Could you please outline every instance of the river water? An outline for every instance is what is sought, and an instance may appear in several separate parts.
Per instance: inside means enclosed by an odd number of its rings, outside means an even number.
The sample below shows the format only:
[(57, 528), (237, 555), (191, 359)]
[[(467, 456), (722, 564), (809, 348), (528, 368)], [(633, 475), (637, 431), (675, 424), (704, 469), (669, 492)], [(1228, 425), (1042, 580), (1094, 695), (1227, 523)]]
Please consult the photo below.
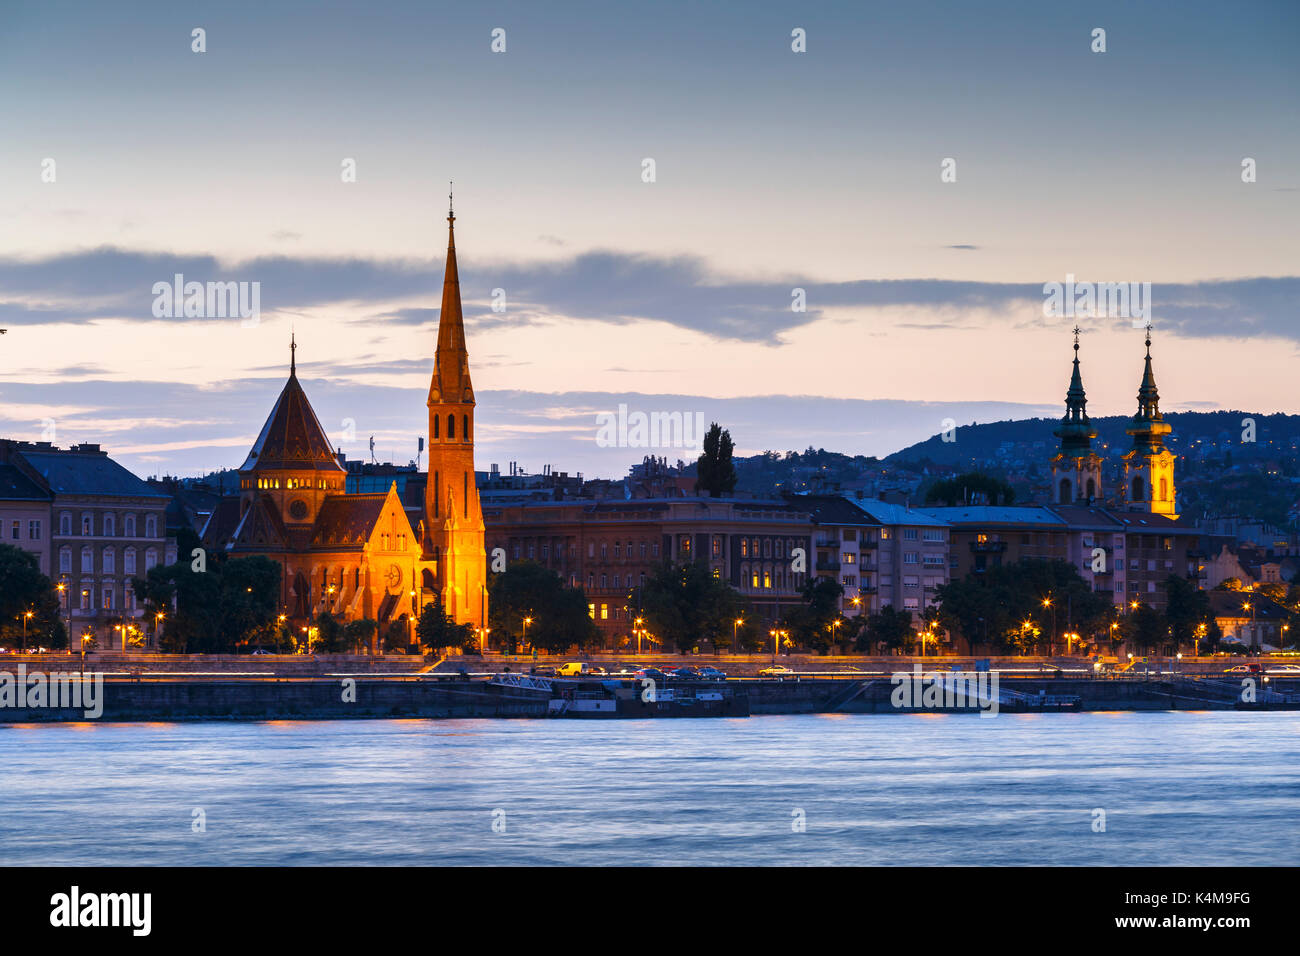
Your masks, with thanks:
[(0, 865), (601, 864), (863, 865), (994, 864), (1229, 865), (1300, 864), (1300, 713), (1117, 712), (1027, 715), (800, 715), (728, 720), (414, 720), (21, 725), (0, 728)]

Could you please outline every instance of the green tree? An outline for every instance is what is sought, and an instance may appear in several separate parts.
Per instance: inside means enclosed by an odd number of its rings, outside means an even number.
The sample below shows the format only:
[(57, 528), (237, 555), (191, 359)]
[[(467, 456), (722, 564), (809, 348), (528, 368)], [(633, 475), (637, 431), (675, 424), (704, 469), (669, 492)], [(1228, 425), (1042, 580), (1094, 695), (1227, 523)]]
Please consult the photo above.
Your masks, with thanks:
[(567, 587), (557, 573), (534, 561), (512, 561), (506, 571), (491, 575), (489, 579), (490, 612), (489, 620), (494, 636), (504, 644), (521, 643), (525, 636), (525, 618), (530, 619), (526, 629), (527, 642), (533, 646), (560, 653), (573, 646), (586, 647), (599, 641), (600, 635), (590, 613), (585, 592), (580, 588)]
[(188, 556), (166, 566), (158, 565), (148, 571), (145, 576), (132, 578), (133, 591), (143, 603), (147, 618), (156, 620), (157, 611), (164, 612), (163, 630), (159, 643), (161, 650), (182, 653), (233, 653), (237, 647), (275, 641), (281, 574), (281, 566), (263, 555), (241, 558), (220, 558), (208, 561), (204, 570), (196, 572)]
[(344, 628), (344, 643), (349, 653), (356, 653), (368, 647), (379, 626), (376, 620), (365, 618), (360, 618), (347, 623)]
[(875, 653), (880, 647), (885, 647), (895, 653), (901, 651), (914, 641), (911, 612), (907, 610), (897, 610), (890, 604), (882, 607), (880, 611), (870, 615), (858, 641), (859, 650), (869, 653)]
[(722, 429), (715, 421), (703, 439), (703, 452), (697, 462), (697, 480), (695, 486), (696, 491), (706, 491), (713, 498), (731, 494), (734, 490), (737, 482), (737, 475), (733, 460), (733, 444), (729, 431)]
[(25, 640), (27, 647), (66, 648), (67, 634), (62, 619), (57, 591), (52, 581), (40, 571), (36, 555), (10, 545), (0, 544), (0, 645), (16, 647)]
[(832, 622), (839, 619), (838, 602), (843, 593), (843, 587), (834, 578), (818, 576), (807, 581), (801, 592), (805, 603), (788, 610), (783, 616), (780, 625), (787, 630), (796, 645), (811, 648), (824, 654), (839, 637), (835, 632)]
[(1176, 650), (1185, 646), (1194, 648), (1198, 626), (1204, 625), (1207, 633), (1214, 616), (1208, 595), (1198, 587), (1194, 581), (1175, 575), (1170, 575), (1166, 580), (1167, 605), (1165, 614), (1168, 628)]
[(1120, 629), (1129, 645), (1137, 650), (1139, 654), (1145, 655), (1151, 653), (1168, 640), (1168, 626), (1164, 615), (1149, 605), (1141, 603), (1137, 608), (1130, 611), (1121, 623)]
[(458, 624), (447, 616), (441, 605), (432, 603), (424, 605), (416, 625), (416, 633), (419, 644), (432, 653), (452, 647), (462, 647), (473, 638), (473, 627), (468, 624)]
[(980, 496), (991, 505), (1011, 505), (1015, 499), (1015, 492), (1011, 485), (996, 477), (978, 472), (970, 472), (948, 479), (942, 479), (935, 482), (927, 489), (925, 499), (926, 505), (943, 504), (949, 506), (967, 503)]
[(665, 641), (674, 644), (680, 652), (686, 652), (704, 641), (727, 640), (731, 635), (735, 620), (743, 616), (745, 607), (738, 592), (725, 582), (715, 576), (703, 560), (685, 564), (665, 563), (648, 579), (642, 593), (643, 611), (651, 632)]

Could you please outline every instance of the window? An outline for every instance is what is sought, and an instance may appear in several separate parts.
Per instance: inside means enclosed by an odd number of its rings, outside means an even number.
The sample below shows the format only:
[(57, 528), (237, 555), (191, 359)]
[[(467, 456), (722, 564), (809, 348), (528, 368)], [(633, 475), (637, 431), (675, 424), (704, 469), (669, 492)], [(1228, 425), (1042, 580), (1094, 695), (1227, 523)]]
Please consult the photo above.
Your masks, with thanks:
[(104, 536), (115, 536), (115, 517), (111, 514), (106, 514), (103, 518), (103, 532)]
[(113, 610), (113, 590), (111, 586), (105, 586), (102, 591), (102, 608), (105, 610)]
[(59, 556), (59, 569), (61, 573), (72, 573), (72, 552), (70, 548), (65, 547), (60, 549)]
[(82, 514), (82, 528), (81, 532), (82, 536), (90, 536), (92, 533), (92, 517), (88, 514)]
[(115, 574), (115, 557), (113, 549), (109, 548), (105, 548), (102, 555), (102, 573), (107, 574)]
[(908, 541), (912, 541), (917, 540), (917, 528), (903, 528), (903, 540)]
[(83, 547), (81, 551), (81, 573), (93, 573), (93, 550), (89, 547)]
[(42, 522), (38, 519), (29, 520), (28, 527), (28, 532), (29, 540), (40, 540), (42, 536)]
[(857, 583), (856, 575), (844, 575), (842, 578), (842, 584), (846, 586), (855, 587)]
[(914, 589), (919, 586), (919, 577), (908, 575), (904, 575), (902, 579), (903, 588)]
[(783, 544), (782, 540), (778, 539), (775, 542), (774, 547), (775, 557), (781, 560), (784, 556), (783, 551)]
[(601, 603), (601, 620), (607, 620), (609, 616), (609, 610), (608, 605)]
[(125, 574), (132, 574), (136, 573), (136, 553), (134, 548), (127, 548), (124, 552), (124, 566), (123, 570)]
[(849, 565), (855, 564), (856, 558), (856, 554), (852, 552), (845, 552), (841, 554), (841, 563)]
[(602, 561), (607, 560), (608, 554), (608, 546), (606, 542), (602, 542), (600, 546), (600, 557)]
[(741, 544), (741, 557), (749, 557), (749, 544), (748, 539), (742, 537)]
[(60, 514), (60, 535), (71, 535), (72, 517), (70, 513), (64, 512)]
[(588, 558), (594, 558), (594, 549), (595, 547), (594, 542), (589, 542), (588, 547)]
[(613, 588), (618, 589), (620, 586), (621, 576), (616, 573), (613, 577)]
[(157, 536), (156, 529), (156, 516), (152, 515), (146, 516), (146, 537), (152, 538)]
[(146, 572), (152, 568), (157, 564), (157, 554), (156, 549), (152, 548), (146, 549), (145, 558), (145, 570)]
[(944, 541), (944, 532), (939, 529), (925, 529), (922, 534), (922, 540), (929, 542), (938, 542), (940, 543)]
[(593, 619), (595, 619), (595, 604), (590, 602), (588, 606), (589, 612), (589, 616)]
[(82, 588), (80, 596), (80, 609), (83, 611), (90, 611), (91, 593), (90, 588)]
[(905, 564), (914, 565), (918, 563), (918, 552), (904, 552), (903, 557), (903, 563)]
[(600, 587), (603, 589), (607, 588), (607, 575), (603, 573), (600, 577)]
[(454, 415), (449, 414), (447, 418), (447, 436), (449, 441), (455, 439), (455, 420)]
[(614, 559), (621, 559), (621, 543), (615, 540), (614, 545)]
[(13, 540), (20, 540), (21, 520), (13, 520), (11, 527), (11, 536)]
[(652, 556), (657, 558), (660, 554), (660, 546), (658, 542), (652, 544)]
[(717, 558), (721, 556), (721, 541), (719, 537), (713, 535), (712, 540), (712, 557)]
[(681, 553), (689, 557), (692, 552), (692, 543), (689, 536), (682, 536), (680, 540)]
[(644, 559), (646, 555), (647, 550), (645, 541), (639, 544), (639, 556)]
[(763, 555), (766, 559), (771, 557), (771, 539), (764, 539), (763, 546)]

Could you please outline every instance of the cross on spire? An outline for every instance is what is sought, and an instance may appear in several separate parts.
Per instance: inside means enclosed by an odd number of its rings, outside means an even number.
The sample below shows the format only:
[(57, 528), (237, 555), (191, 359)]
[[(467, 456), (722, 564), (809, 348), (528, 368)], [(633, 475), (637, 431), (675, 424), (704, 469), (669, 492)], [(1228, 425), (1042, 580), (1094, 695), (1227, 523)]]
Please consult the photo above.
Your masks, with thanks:
[(295, 334), (291, 327), (291, 376), (296, 374), (296, 345)]

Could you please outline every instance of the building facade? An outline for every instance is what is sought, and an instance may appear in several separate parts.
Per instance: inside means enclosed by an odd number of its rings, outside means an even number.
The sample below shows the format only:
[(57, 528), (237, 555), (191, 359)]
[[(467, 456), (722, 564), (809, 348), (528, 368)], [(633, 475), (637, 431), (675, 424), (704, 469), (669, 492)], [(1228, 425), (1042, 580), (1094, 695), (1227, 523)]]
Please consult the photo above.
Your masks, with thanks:
[[(135, 597), (130, 579), (143, 575), (158, 562), (171, 563), (176, 559), (174, 541), (166, 536), (166, 510), (171, 497), (155, 489), (110, 458), (98, 445), (85, 443), (63, 450), (49, 443), (2, 442), (5, 463), (50, 497), (47, 514), (49, 529), (43, 568), (60, 588), (61, 605), (74, 649), (79, 639), (93, 638), (100, 647), (121, 650), (152, 642), (153, 624), (142, 620), (143, 611)], [(45, 532), (34, 523), (42, 520), (34, 510), (25, 520), (28, 534)]]

